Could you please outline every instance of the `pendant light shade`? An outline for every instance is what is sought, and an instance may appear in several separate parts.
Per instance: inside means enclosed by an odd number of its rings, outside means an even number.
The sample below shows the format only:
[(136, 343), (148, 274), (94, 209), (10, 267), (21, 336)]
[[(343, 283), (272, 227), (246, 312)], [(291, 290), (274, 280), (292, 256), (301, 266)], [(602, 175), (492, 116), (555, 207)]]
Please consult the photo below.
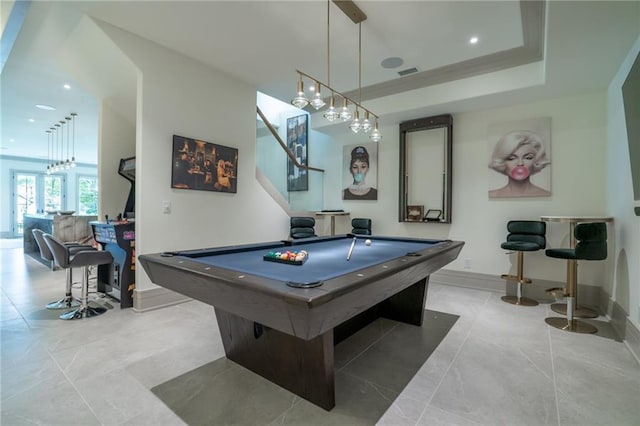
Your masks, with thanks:
[(49, 175), (51, 174), (50, 165), (50, 161), (51, 161), (50, 157), (51, 153), (51, 130), (46, 130), (45, 132), (47, 135), (47, 161), (46, 174)]
[(59, 171), (61, 170), (60, 153), (60, 124), (55, 124), (56, 130), (56, 156), (55, 171)]
[(69, 155), (70, 145), (70, 128), (69, 124), (71, 120), (71, 117), (65, 117), (65, 119), (67, 123), (67, 145), (66, 143), (67, 148), (66, 152), (65, 169), (68, 169), (67, 170), (71, 168), (71, 163)]
[(300, 78), (297, 84), (297, 93), (295, 97), (291, 100), (291, 103), (296, 107), (301, 109), (305, 107), (309, 104), (309, 100), (306, 97), (304, 93), (304, 87), (301, 75)]
[(323, 114), (324, 118), (331, 122), (332, 122), (339, 118), (339, 112), (336, 110), (335, 105), (335, 97), (332, 95), (330, 99), (330, 105), (327, 111)]
[(354, 118), (350, 125), (350, 130), (351, 128), (352, 132), (357, 133), (359, 132), (361, 128), (361, 124), (359, 118), (359, 112), (357, 108), (356, 109), (354, 114)]
[(369, 137), (372, 142), (377, 142), (381, 140), (382, 138), (382, 136), (378, 128), (378, 123), (376, 119), (374, 126), (374, 127)]
[(370, 132), (372, 129), (371, 123), (369, 119), (369, 111), (365, 111), (365, 117), (361, 124), (361, 130), (366, 133)]
[(71, 167), (74, 168), (76, 167), (75, 150), (75, 123), (77, 119), (78, 114), (76, 113), (71, 113), (70, 115), (72, 118), (73, 129), (72, 146), (72, 150)]
[(342, 121), (348, 121), (352, 118), (352, 114), (348, 107), (348, 102), (347, 98), (343, 98), (343, 106), (340, 112), (340, 119), (342, 119)]
[(318, 110), (325, 106), (326, 104), (322, 98), (320, 91), (320, 86), (319, 82), (316, 82), (315, 87), (315, 93), (310, 103), (314, 109)]

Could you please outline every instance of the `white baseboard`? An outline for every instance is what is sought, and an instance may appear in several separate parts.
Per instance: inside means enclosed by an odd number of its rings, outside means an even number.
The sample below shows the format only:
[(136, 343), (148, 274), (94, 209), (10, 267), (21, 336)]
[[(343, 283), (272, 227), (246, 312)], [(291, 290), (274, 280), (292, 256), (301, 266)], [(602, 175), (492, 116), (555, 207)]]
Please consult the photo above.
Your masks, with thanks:
[(626, 321), (627, 326), (625, 328), (623, 336), (624, 336), (624, 342), (634, 356), (639, 365), (640, 363), (640, 330), (633, 325), (627, 318)]
[(632, 353), (638, 363), (640, 364), (640, 330), (634, 326), (629, 319), (626, 311), (616, 302), (612, 301), (606, 293), (602, 291), (607, 308), (606, 310), (609, 321), (616, 332), (622, 338), (624, 343)]
[(151, 288), (151, 289), (142, 290), (134, 289), (133, 299), (134, 303), (133, 310), (136, 312), (145, 312), (190, 301), (193, 299), (162, 287)]

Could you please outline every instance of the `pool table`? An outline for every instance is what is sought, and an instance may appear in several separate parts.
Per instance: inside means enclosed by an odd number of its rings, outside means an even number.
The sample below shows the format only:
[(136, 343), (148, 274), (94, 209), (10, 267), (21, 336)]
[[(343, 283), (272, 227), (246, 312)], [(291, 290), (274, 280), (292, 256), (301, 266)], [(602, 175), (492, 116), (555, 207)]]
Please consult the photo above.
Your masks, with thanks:
[[(420, 326), (422, 322), (429, 275), (456, 259), (464, 244), (460, 241), (371, 236), (346, 235), (334, 236), (142, 255), (138, 257), (151, 282), (214, 306), (226, 357), (327, 410), (335, 406), (333, 346), (380, 316)], [(269, 253), (305, 250), (308, 254), (304, 263), (298, 264), (274, 262), (264, 259)]]

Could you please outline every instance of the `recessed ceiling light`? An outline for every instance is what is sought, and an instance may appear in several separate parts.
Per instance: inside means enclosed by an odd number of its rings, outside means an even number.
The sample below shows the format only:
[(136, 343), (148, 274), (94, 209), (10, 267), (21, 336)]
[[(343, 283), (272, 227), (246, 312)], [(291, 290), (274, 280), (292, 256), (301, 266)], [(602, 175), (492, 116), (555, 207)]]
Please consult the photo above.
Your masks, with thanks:
[(27, 120), (31, 123), (35, 122), (36, 121), (32, 118), (30, 118)]
[(51, 111), (56, 110), (56, 108), (52, 106), (44, 104), (36, 104), (35, 107), (43, 110), (47, 110)]
[(9, 139), (9, 142), (15, 142), (15, 140), (16, 139), (13, 138)]
[(64, 89), (69, 90), (71, 89), (71, 85), (65, 83), (64, 86), (63, 84)]
[(474, 36), (470, 38), (469, 43), (471, 44), (475, 44), (479, 41), (478, 37)]
[(402, 58), (396, 57), (388, 57), (381, 62), (382, 67), (387, 69), (391, 69), (399, 67), (403, 65), (404, 61)]

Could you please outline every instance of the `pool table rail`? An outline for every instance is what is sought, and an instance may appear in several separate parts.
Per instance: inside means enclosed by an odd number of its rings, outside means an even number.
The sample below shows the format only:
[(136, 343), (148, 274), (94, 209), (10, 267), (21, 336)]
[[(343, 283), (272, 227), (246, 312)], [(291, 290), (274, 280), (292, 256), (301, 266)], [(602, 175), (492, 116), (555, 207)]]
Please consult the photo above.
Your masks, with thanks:
[(420, 256), (402, 256), (325, 281), (321, 287), (303, 289), (290, 287), (281, 281), (265, 277), (207, 265), (181, 256), (166, 257), (161, 254), (139, 255), (139, 259), (152, 282), (240, 317), (249, 318), (264, 325), (305, 340), (310, 340), (363, 311), (407, 288), (456, 259), (464, 243), (459, 241), (444, 241), (419, 252)]

